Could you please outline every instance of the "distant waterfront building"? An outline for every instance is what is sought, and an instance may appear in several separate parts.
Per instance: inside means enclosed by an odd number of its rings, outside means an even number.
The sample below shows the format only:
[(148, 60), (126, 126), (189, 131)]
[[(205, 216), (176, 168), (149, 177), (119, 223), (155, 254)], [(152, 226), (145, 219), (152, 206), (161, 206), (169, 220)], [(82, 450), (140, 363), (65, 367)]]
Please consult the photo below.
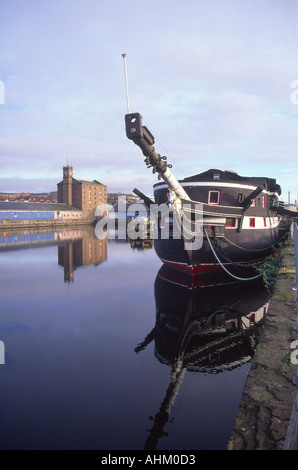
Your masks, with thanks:
[(68, 166), (63, 168), (63, 180), (57, 185), (58, 193), (58, 203), (38, 202), (21, 202), (21, 200), (14, 201), (0, 200), (0, 227), (7, 225), (29, 225), (27, 224), (35, 225), (39, 222), (61, 220), (73, 222), (73, 221), (88, 222), (94, 218), (95, 214), (95, 210), (98, 205), (107, 203), (107, 187), (99, 182), (95, 180), (91, 182), (85, 181), (80, 181), (73, 178), (73, 171), (72, 167)]
[(0, 201), (0, 227), (11, 221), (26, 223), (40, 221), (53, 221), (58, 219), (63, 220), (67, 220), (74, 219), (78, 220), (82, 219), (82, 211), (73, 208), (65, 204), (48, 203), (21, 202)]
[(63, 180), (57, 184), (58, 196), (58, 203), (63, 203), (69, 206), (71, 206), (82, 211), (84, 218), (93, 217), (95, 213), (95, 210), (98, 205), (107, 203), (107, 186), (97, 181), (98, 180), (88, 181), (78, 180), (73, 177), (73, 169), (70, 165), (63, 167)]

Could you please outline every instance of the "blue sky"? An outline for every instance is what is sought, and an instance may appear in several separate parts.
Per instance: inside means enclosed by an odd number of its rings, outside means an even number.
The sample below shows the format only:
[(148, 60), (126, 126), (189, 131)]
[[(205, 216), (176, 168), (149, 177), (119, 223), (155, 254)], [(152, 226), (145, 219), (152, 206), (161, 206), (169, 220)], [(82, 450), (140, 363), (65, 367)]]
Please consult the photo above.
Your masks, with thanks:
[(298, 79), (298, 2), (294, 0), (141, 0), (0, 0), (0, 79), (5, 88), (5, 101), (0, 106), (0, 191), (56, 191), (56, 185), (62, 178), (62, 166), (68, 163), (73, 165), (75, 177), (79, 179), (96, 179), (107, 185), (110, 192), (118, 191), (131, 192), (135, 186), (149, 195), (157, 178), (145, 166), (141, 151), (125, 137), (124, 116), (127, 110), (122, 52), (127, 54), (128, 85), (131, 111), (141, 113), (147, 125), (156, 137), (156, 151), (167, 156), (176, 177), (181, 178), (213, 168), (228, 169), (247, 176), (268, 176), (276, 179), (282, 187), (283, 199), (287, 200), (289, 190), (293, 200), (298, 198), (298, 105), (291, 97), (296, 92), (290, 85)]

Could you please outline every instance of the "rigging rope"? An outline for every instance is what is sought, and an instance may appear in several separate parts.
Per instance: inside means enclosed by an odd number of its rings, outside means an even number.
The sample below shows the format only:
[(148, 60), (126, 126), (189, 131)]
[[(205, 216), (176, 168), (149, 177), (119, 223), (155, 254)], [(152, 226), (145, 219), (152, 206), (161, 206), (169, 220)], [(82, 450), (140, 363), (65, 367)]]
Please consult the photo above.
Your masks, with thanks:
[[(158, 137), (156, 133), (152, 131), (156, 139), (163, 148), (165, 152), (174, 163), (182, 174), (184, 178), (186, 176), (184, 172), (174, 159), (173, 157), (167, 150)], [(143, 117), (143, 121), (144, 121), (146, 125), (149, 130), (152, 129)]]

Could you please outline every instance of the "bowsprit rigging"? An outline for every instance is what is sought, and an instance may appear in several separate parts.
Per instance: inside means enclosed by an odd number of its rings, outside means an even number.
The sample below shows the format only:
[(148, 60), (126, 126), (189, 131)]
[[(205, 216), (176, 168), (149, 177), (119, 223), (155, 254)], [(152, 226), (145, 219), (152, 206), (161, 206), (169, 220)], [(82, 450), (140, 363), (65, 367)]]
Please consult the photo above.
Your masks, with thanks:
[[(146, 164), (158, 178), (158, 182), (154, 185), (154, 204), (158, 207), (167, 205), (168, 211), (167, 218), (159, 214), (157, 218), (157, 236), (154, 242), (155, 251), (163, 263), (176, 270), (193, 275), (222, 270), (229, 272), (238, 264), (247, 268), (247, 278), (254, 279), (253, 266), (270, 255), (284, 234), (281, 229), (282, 218), (298, 214), (287, 211), (280, 205), (278, 200), (281, 190), (275, 179), (261, 176), (242, 176), (233, 171), (224, 171), (220, 169), (210, 169), (178, 181), (172, 173), (165, 157), (158, 154), (154, 147), (155, 139), (147, 127), (143, 125), (140, 113), (130, 111), (128, 96), (126, 62), (125, 69), (128, 111), (125, 117), (126, 136), (140, 148), (144, 156)], [(212, 240), (220, 240), (220, 245), (225, 255), (225, 259), (219, 259), (212, 246)], [(176, 220), (180, 220), (180, 237), (176, 236), (175, 227)], [(136, 189), (138, 195), (143, 196), (147, 206), (151, 204), (149, 199)], [(168, 237), (164, 236), (164, 224), (168, 224)], [(195, 241), (200, 238), (201, 244), (190, 243), (191, 235)]]

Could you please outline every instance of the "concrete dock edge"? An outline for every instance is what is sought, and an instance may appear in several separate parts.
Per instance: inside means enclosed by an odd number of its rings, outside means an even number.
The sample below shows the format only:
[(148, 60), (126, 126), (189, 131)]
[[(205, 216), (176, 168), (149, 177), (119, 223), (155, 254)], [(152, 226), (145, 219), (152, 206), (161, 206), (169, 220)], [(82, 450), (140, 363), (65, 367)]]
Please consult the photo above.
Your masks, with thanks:
[[(298, 416), (297, 368), (293, 359), (294, 355), (293, 344), (296, 348), (296, 357), (298, 348), (294, 342), (298, 340), (297, 321), (297, 291), (295, 253), (295, 244), (292, 239), (282, 250), (282, 260), (267, 315), (264, 328), (260, 337), (242, 395), (228, 446), (228, 450), (297, 450)], [(298, 240), (297, 233), (295, 239)]]

